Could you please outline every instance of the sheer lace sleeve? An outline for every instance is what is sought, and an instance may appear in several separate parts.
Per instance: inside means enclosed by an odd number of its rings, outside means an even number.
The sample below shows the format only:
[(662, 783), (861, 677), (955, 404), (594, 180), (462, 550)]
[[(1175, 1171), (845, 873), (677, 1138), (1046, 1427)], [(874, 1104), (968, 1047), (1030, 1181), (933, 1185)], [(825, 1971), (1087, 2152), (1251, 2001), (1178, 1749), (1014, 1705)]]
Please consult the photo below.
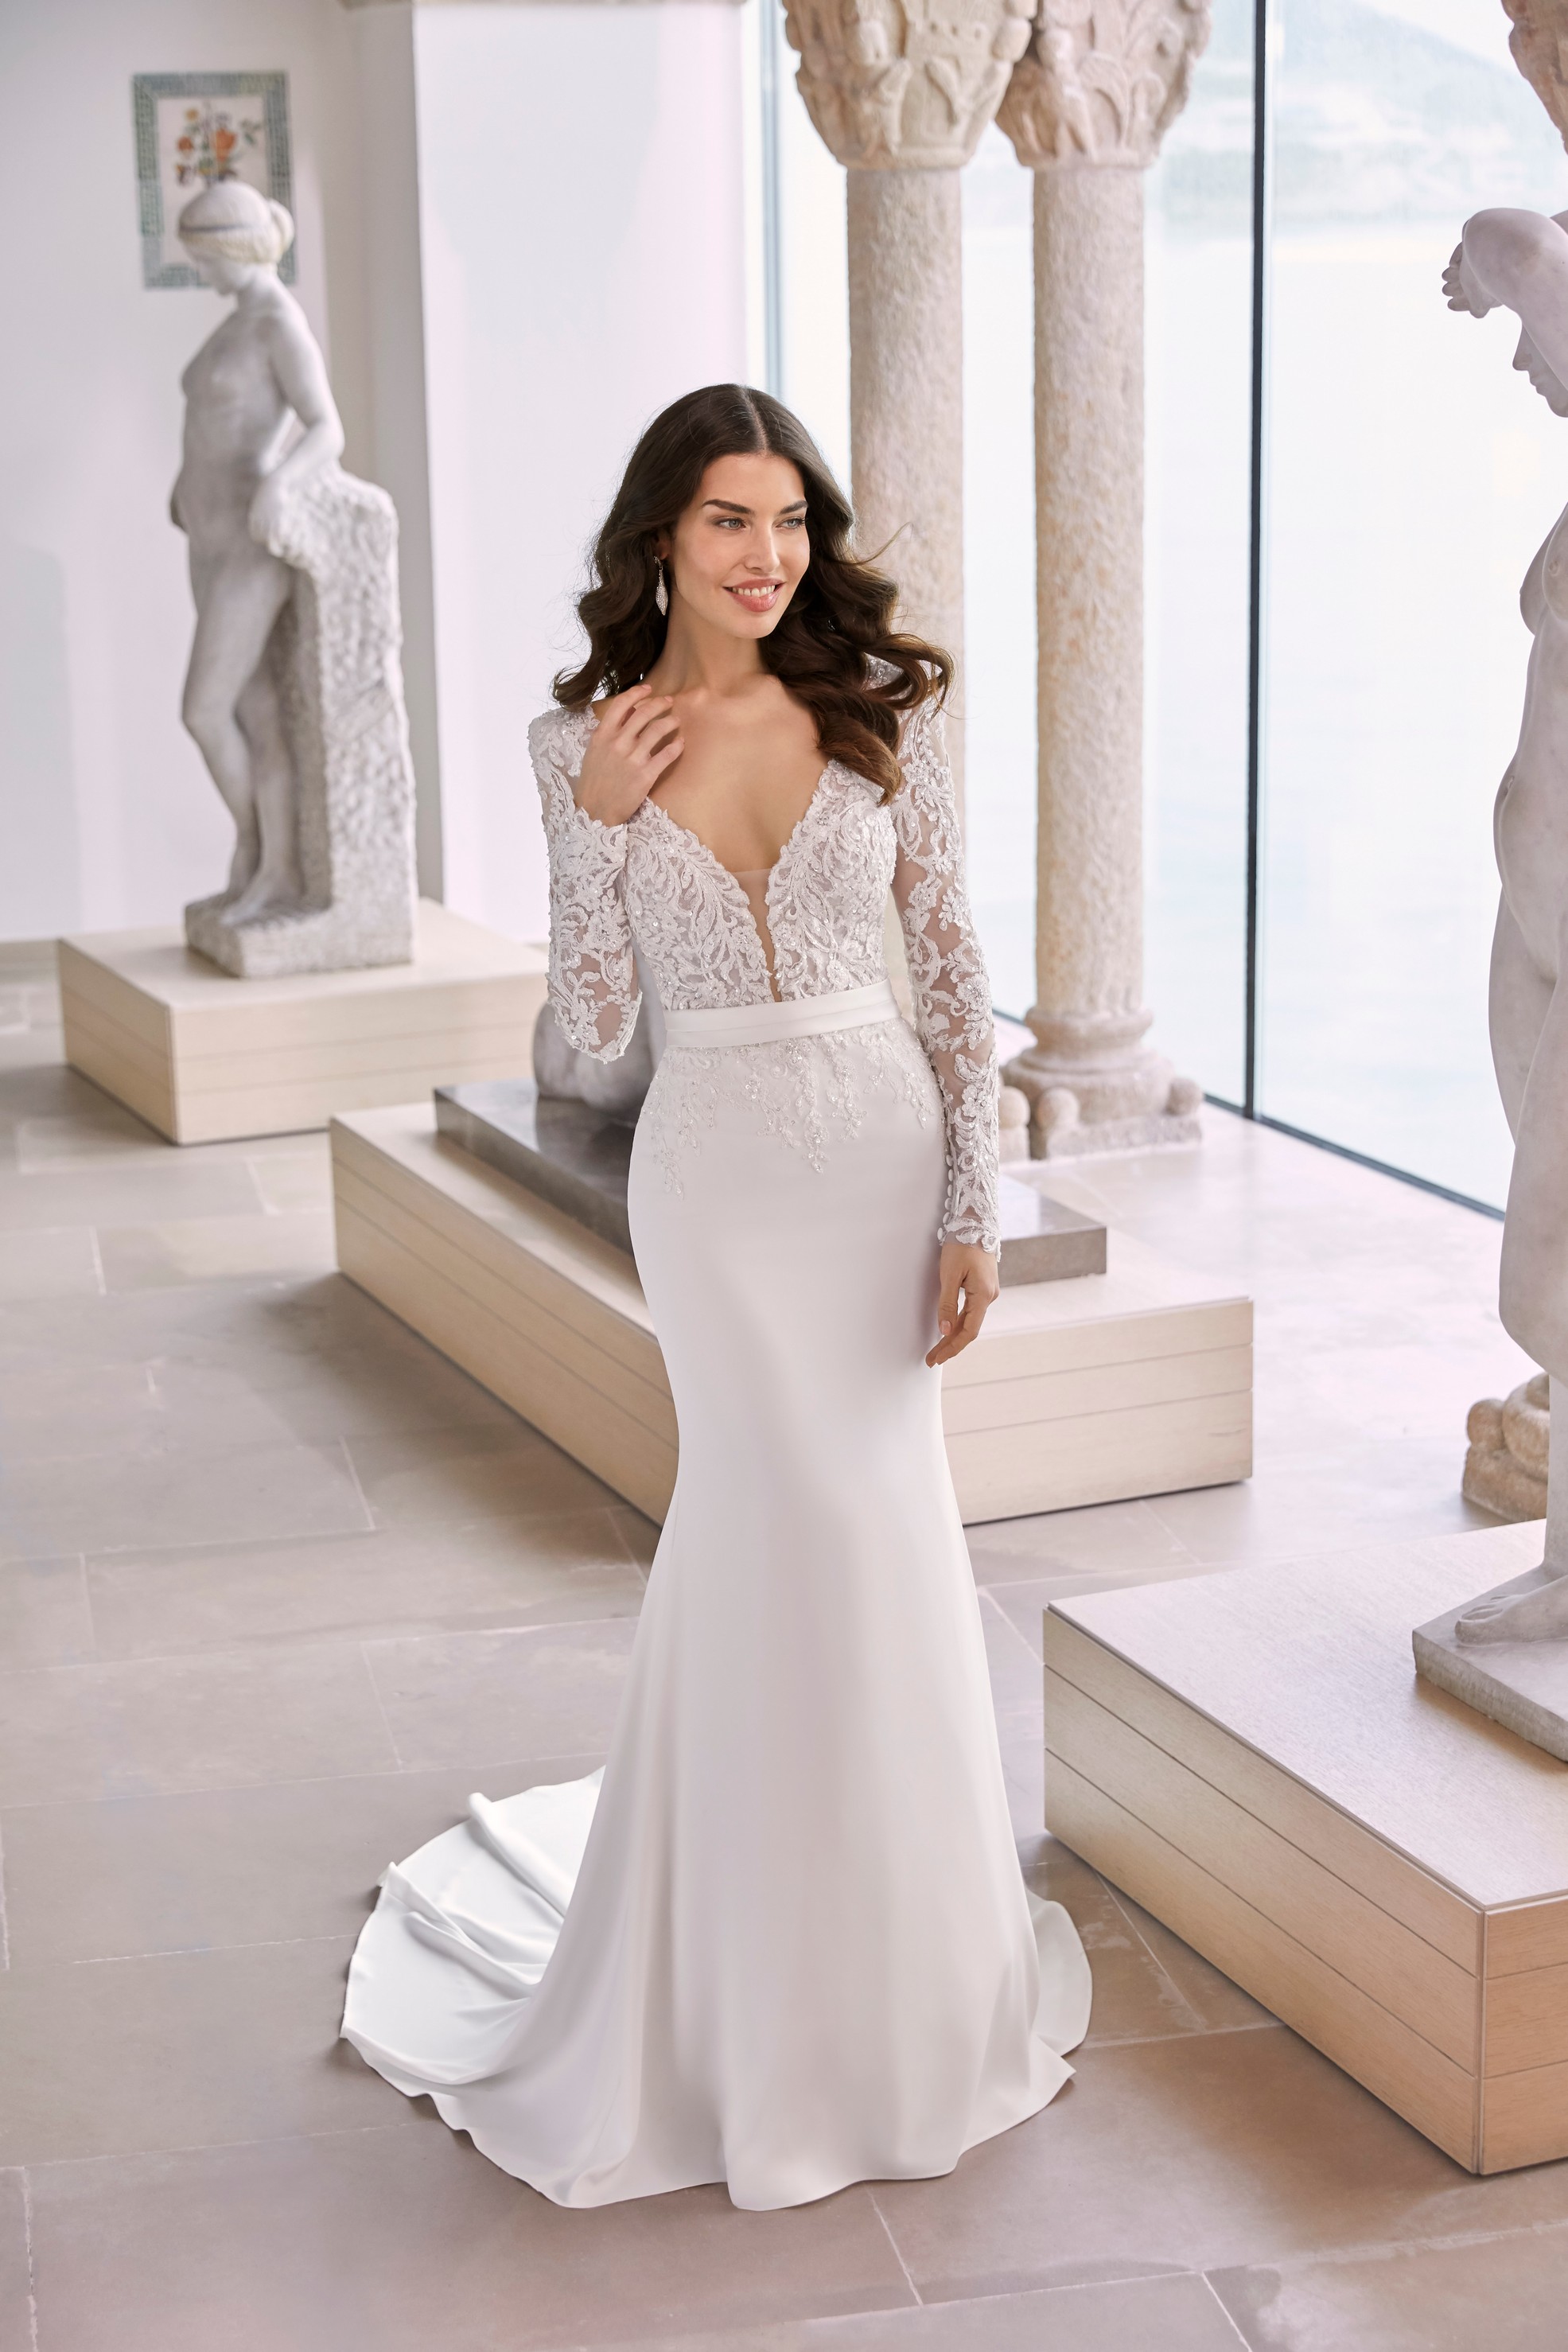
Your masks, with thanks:
[(893, 887), (907, 953), (917, 1032), (943, 1095), (949, 1181), (940, 1238), (998, 1248), (998, 1065), (988, 978), (968, 906), (963, 876), (963, 851), (939, 709), (927, 701), (905, 721), (900, 756), (905, 782), (891, 805), (898, 847)]
[(589, 721), (578, 715), (554, 710), (535, 720), (529, 730), (529, 750), (541, 797), (549, 865), (549, 999), (563, 1033), (572, 1045), (603, 1061), (617, 1059), (629, 1042), (641, 1002), (631, 933), (621, 888), (626, 853), (626, 826), (607, 826), (584, 814), (576, 803), (571, 782), (580, 769)]

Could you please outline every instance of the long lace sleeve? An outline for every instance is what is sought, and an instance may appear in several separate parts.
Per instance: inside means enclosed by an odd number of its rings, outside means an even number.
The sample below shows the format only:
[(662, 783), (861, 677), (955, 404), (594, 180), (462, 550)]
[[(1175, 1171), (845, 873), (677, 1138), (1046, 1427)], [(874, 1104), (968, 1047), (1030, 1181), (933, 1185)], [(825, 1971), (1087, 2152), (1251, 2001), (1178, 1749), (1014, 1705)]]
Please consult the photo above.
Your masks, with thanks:
[(998, 1062), (988, 978), (968, 905), (963, 876), (963, 849), (939, 709), (927, 701), (906, 720), (899, 755), (905, 782), (891, 804), (898, 848), (893, 887), (907, 953), (916, 1028), (943, 1097), (947, 1146), (947, 1193), (939, 1239), (976, 1244), (993, 1252), (998, 1245)]
[(549, 866), (549, 999), (563, 1033), (572, 1045), (603, 1061), (617, 1059), (629, 1043), (641, 1002), (630, 927), (621, 890), (626, 851), (625, 825), (607, 826), (586, 814), (576, 803), (571, 782), (581, 764), (581, 726), (568, 714), (551, 711), (532, 722), (528, 742), (541, 797)]

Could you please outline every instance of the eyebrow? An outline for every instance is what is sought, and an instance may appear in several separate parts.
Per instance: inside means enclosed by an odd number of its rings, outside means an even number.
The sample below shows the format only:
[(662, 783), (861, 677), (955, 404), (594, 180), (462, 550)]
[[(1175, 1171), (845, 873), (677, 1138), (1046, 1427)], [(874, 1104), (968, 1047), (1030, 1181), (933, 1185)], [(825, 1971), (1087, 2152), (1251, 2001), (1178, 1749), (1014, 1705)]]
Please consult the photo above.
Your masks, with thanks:
[[(706, 506), (714, 506), (737, 515), (748, 518), (756, 511), (743, 505), (716, 498), (710, 498), (702, 503)], [(789, 502), (777, 510), (781, 514), (793, 512), (807, 507), (809, 501), (803, 497), (798, 500)]]

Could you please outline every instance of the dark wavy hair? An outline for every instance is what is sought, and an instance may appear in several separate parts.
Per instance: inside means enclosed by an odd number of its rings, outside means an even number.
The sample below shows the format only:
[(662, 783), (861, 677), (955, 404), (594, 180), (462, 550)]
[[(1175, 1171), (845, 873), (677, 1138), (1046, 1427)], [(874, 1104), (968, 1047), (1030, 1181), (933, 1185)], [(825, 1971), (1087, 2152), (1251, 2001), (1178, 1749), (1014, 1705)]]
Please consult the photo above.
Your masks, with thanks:
[(809, 434), (791, 413), (762, 391), (727, 383), (693, 391), (666, 408), (643, 433), (593, 548), (591, 584), (576, 607), (590, 645), (586, 660), (553, 680), (554, 697), (568, 708), (581, 709), (600, 695), (619, 693), (647, 675), (664, 647), (668, 622), (655, 604), (655, 542), (694, 501), (708, 464), (730, 454), (769, 454), (791, 462), (804, 483), (810, 550), (809, 565), (776, 629), (758, 642), (763, 664), (813, 716), (822, 752), (864, 777), (890, 800), (902, 782), (896, 757), (900, 717), (933, 696), (945, 698), (954, 671), (947, 653), (893, 625), (898, 591), (893, 582), (850, 549), (852, 511)]

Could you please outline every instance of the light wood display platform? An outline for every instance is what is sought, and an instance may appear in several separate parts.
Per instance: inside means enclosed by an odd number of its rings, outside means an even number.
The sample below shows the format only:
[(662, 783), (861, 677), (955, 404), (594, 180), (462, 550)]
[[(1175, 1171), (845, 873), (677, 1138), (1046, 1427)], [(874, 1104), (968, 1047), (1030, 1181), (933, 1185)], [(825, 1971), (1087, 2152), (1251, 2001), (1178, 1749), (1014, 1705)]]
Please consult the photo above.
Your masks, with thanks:
[[(648, 1516), (663, 1519), (674, 1477), (677, 1433), (662, 1360), (635, 1272), (626, 1255), (437, 1134), (433, 1107), (419, 1105), (337, 1118), (331, 1126), (339, 1259), (343, 1271)], [(1142, 1246), (1112, 1234), (1107, 1274), (1007, 1289), (990, 1312), (981, 1339), (945, 1374), (944, 1407), (950, 1457), (964, 1517), (970, 1522), (1237, 1480), (1250, 1474), (1251, 1303), (1180, 1272)]]
[(1568, 1768), (1416, 1676), (1411, 1628), (1536, 1562), (1542, 1529), (1525, 1525), (1054, 1602), (1045, 1614), (1047, 1826), (1063, 1841), (1469, 2170), (1490, 2173), (1568, 2155)]
[(193, 1143), (325, 1127), (333, 1111), (405, 1101), (444, 1081), (511, 1076), (529, 1067), (533, 1024), (546, 991), (545, 950), (511, 940), (429, 901), (420, 902), (416, 961), (407, 965), (269, 979), (235, 979), (189, 950), (178, 928), (78, 936), (59, 941), (58, 964), (68, 1062), (176, 1143)]

